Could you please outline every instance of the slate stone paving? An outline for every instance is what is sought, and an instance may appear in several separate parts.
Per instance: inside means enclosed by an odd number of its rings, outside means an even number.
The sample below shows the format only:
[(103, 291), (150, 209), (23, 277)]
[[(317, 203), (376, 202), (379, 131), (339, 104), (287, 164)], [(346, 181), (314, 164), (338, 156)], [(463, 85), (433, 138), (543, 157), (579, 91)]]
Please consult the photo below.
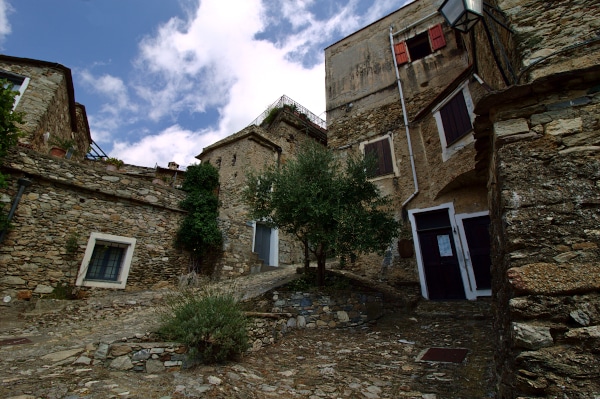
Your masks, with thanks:
[[(137, 398), (141, 399), (222, 398), (477, 398), (492, 397), (491, 370), (493, 353), (488, 301), (438, 303), (422, 302), (413, 310), (388, 313), (374, 323), (342, 329), (312, 328), (293, 329), (280, 340), (255, 352), (249, 352), (238, 361), (215, 366), (198, 366), (183, 370), (178, 367), (165, 367), (161, 361), (153, 361), (151, 351), (136, 350), (135, 356), (148, 357), (145, 371), (135, 371), (127, 356), (116, 357), (109, 366), (94, 359), (94, 355), (107, 349), (98, 343), (104, 342), (119, 343), (123, 347), (134, 345), (136, 339), (143, 340), (156, 326), (155, 308), (164, 297), (165, 291), (146, 291), (131, 293), (119, 293), (70, 302), (56, 313), (20, 312), (11, 316), (11, 306), (1, 307), (0, 341), (27, 338), (31, 343), (0, 346), (0, 398), (31, 399)], [(254, 297), (290, 279), (293, 275), (283, 270), (238, 281), (234, 285), (242, 295), (249, 295), (248, 287), (253, 287)], [(431, 347), (467, 349), (466, 358), (460, 363), (417, 361), (418, 354)]]

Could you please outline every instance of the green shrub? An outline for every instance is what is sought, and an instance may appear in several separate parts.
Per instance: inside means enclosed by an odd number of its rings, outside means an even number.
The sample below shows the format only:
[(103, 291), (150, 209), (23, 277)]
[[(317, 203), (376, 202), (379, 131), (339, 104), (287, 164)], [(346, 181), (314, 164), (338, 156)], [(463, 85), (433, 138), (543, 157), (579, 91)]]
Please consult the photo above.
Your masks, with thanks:
[(279, 107), (274, 107), (270, 109), (269, 110), (269, 111), (264, 119), (261, 124), (261, 126), (263, 126), (271, 124), (275, 119), (281, 110), (281, 108)]
[(311, 268), (308, 273), (301, 276), (293, 280), (285, 285), (281, 290), (294, 291), (296, 292), (301, 291), (311, 291), (318, 289), (321, 291), (347, 291), (353, 289), (352, 283), (349, 278), (331, 273), (326, 273), (324, 283), (324, 285), (319, 287), (316, 283), (316, 274), (317, 272), (315, 268)]
[(67, 283), (58, 283), (52, 292), (45, 297), (50, 299), (67, 300), (71, 300), (78, 299), (77, 292), (78, 294), (78, 287), (76, 287)]
[(238, 356), (248, 349), (248, 343), (247, 320), (241, 308), (232, 295), (220, 293), (212, 293), (206, 296), (198, 296), (192, 291), (187, 291), (177, 296), (169, 299), (167, 307), (162, 315), (162, 323), (158, 332), (166, 338), (185, 344), (190, 349), (190, 357), (205, 363), (221, 362)]

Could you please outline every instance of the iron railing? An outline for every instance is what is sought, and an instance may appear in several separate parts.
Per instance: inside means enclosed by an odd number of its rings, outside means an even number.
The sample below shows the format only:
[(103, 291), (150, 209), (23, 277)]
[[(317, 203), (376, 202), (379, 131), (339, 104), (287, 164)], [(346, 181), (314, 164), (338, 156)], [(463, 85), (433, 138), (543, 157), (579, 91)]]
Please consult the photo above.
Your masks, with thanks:
[(255, 125), (259, 126), (267, 117), (271, 113), (273, 109), (280, 108), (284, 108), (284, 106), (288, 106), (300, 115), (304, 115), (306, 119), (316, 125), (321, 129), (326, 130), (326, 121), (322, 119), (316, 115), (300, 104), (285, 95), (284, 95), (272, 104), (248, 126)]

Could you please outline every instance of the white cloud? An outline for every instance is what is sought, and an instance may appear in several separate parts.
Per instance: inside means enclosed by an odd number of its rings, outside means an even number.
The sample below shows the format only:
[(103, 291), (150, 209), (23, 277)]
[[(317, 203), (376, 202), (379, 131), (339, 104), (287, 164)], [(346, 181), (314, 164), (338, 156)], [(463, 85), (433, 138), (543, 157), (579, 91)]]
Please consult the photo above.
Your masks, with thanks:
[(125, 111), (136, 112), (138, 108), (137, 104), (132, 101), (129, 96), (127, 87), (122, 79), (106, 74), (99, 77), (95, 77), (88, 70), (84, 70), (79, 73), (82, 82), (96, 92), (108, 98), (109, 102), (105, 103), (100, 111), (103, 113), (107, 113), (115, 116)]
[[(134, 63), (135, 70), (127, 84), (123, 80), (107, 75), (95, 77), (84, 71), (83, 79), (98, 92), (110, 97), (111, 101), (91, 122), (94, 138), (100, 134), (105, 141), (112, 134), (114, 145), (111, 155), (118, 157), (129, 163), (151, 166), (156, 162), (163, 165), (172, 160), (184, 166), (194, 161), (194, 156), (201, 152), (202, 148), (242, 129), (284, 93), (318, 115), (325, 111), (325, 74), (323, 48), (341, 36), (349, 34), (394, 8), (393, 2), (378, 0), (359, 10), (359, 0), (331, 4), (328, 18), (310, 13), (315, 6), (315, 0), (291, 0), (284, 2), (265, 0), (241, 0), (225, 2), (221, 0), (202, 0), (186, 19), (173, 18), (159, 27), (154, 35), (145, 37), (139, 44), (139, 53)], [(113, 139), (117, 130), (125, 130), (123, 125), (137, 121), (146, 118), (156, 123), (171, 117), (173, 126), (141, 139)], [(219, 119), (215, 126), (181, 127), (181, 117), (203, 113), (210, 110), (218, 110)], [(268, 30), (275, 25), (284, 33), (275, 34)]]
[(8, 14), (13, 10), (7, 0), (0, 0), (0, 45), (4, 41), (7, 36), (11, 33), (11, 26), (8, 19)]
[(152, 167), (156, 165), (166, 167), (170, 161), (174, 161), (183, 167), (200, 162), (194, 157), (201, 152), (203, 148), (208, 146), (219, 139), (216, 133), (203, 131), (195, 132), (184, 129), (177, 125), (174, 125), (155, 135), (150, 135), (146, 136), (138, 142), (134, 144), (124, 141), (114, 141), (111, 156), (123, 159), (126, 163), (143, 166)]

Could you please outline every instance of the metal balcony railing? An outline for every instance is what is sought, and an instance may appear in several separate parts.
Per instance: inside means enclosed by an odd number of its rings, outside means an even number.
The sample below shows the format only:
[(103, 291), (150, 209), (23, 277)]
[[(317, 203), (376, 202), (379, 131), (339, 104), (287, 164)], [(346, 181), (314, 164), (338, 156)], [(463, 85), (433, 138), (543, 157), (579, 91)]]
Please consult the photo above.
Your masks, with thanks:
[(251, 123), (248, 126), (255, 125), (259, 126), (269, 115), (273, 109), (277, 109), (281, 108), (288, 107), (292, 110), (299, 115), (305, 116), (307, 120), (316, 125), (323, 130), (327, 130), (326, 121), (320, 118), (309, 110), (285, 95), (284, 95), (271, 105)]

